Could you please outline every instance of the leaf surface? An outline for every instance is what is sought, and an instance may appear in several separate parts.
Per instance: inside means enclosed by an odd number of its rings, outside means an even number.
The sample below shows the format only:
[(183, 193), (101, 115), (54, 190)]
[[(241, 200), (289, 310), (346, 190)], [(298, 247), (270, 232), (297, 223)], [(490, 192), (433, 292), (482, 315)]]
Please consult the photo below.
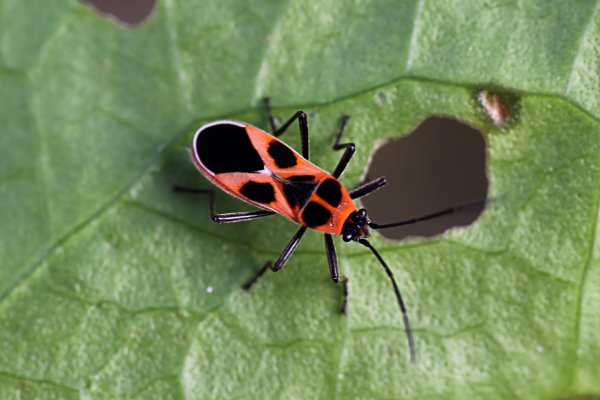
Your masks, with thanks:
[[(149, 21), (134, 31), (120, 26), (75, 1), (30, 2), (0, 1), (0, 216), (0, 397), (5, 398), (348, 398), (563, 398), (578, 394), (600, 393), (598, 225), (600, 77), (600, 2), (581, 1), (575, 6), (560, 1), (436, 2), (286, 2), (226, 0), (198, 2), (163, 0)], [(430, 115), (449, 115), (481, 129), (488, 143), (490, 195), (505, 199), (487, 210), (476, 223), (431, 240), (414, 239), (396, 244), (374, 236), (372, 241), (392, 267), (408, 304), (418, 351), (418, 364), (410, 365), (401, 319), (388, 280), (374, 258), (362, 247), (337, 241), (341, 269), (350, 281), (349, 316), (338, 315), (341, 293), (329, 280), (321, 235), (309, 233), (283, 272), (267, 275), (247, 294), (240, 287), (267, 259), (277, 257), (296, 226), (277, 216), (247, 224), (217, 225), (209, 221), (207, 198), (173, 194), (171, 185), (207, 186), (207, 182), (194, 171), (185, 148), (198, 125), (211, 119), (230, 118), (266, 126), (259, 98), (270, 95), (282, 120), (301, 107), (309, 113), (313, 162), (331, 171), (341, 155), (329, 149), (341, 114), (353, 115), (346, 134), (359, 148), (342, 180), (349, 188), (358, 184), (378, 140), (406, 135)], [(500, 86), (520, 97), (520, 111), (507, 129), (494, 127), (476, 103), (474, 87)], [(249, 207), (221, 193), (217, 196), (220, 211), (238, 211)], [(283, 139), (298, 148), (298, 136), (293, 129)]]

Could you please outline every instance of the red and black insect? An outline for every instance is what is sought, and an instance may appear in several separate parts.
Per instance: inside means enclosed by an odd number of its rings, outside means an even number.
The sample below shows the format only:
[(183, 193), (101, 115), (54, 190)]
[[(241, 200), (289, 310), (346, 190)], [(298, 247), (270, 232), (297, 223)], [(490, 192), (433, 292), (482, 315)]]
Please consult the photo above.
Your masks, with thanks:
[[(415, 347), (405, 305), (391, 270), (377, 251), (366, 238), (369, 236), (369, 228), (379, 229), (411, 224), (461, 211), (457, 207), (444, 210), (418, 218), (379, 225), (370, 221), (366, 209), (358, 209), (352, 200), (365, 196), (387, 184), (384, 176), (364, 184), (348, 192), (338, 180), (355, 152), (355, 145), (351, 143), (339, 143), (349, 118), (344, 116), (333, 145), (334, 150), (345, 149), (342, 157), (331, 174), (309, 162), (309, 134), (306, 114), (299, 110), (281, 128), (276, 128), (269, 101), (264, 99), (272, 135), (246, 123), (224, 120), (213, 122), (202, 126), (194, 135), (191, 152), (194, 164), (206, 178), (226, 192), (262, 209), (257, 211), (215, 214), (215, 195), (211, 189), (194, 189), (175, 187), (177, 191), (209, 194), (211, 218), (216, 223), (240, 222), (280, 214), (297, 223), (302, 225), (275, 262), (268, 261), (244, 287), (248, 290), (267, 269), (278, 271), (283, 267), (293, 253), (308, 228), (324, 232), (325, 246), (331, 278), (336, 283), (342, 283), (344, 295), (342, 312), (345, 312), (347, 291), (346, 280), (339, 276), (337, 259), (332, 234), (341, 235), (346, 242), (354, 241), (370, 249), (386, 272), (392, 284), (402, 315), (409, 346), (411, 360), (415, 360)], [(277, 138), (297, 119), (299, 123), (302, 153), (301, 155)]]

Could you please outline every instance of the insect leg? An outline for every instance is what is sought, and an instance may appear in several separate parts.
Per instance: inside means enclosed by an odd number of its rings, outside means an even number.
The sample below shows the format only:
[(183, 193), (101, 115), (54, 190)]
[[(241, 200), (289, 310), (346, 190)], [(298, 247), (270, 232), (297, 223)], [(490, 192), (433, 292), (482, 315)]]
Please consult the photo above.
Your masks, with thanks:
[(243, 285), (242, 286), (243, 289), (248, 291), (268, 269), (272, 269), (273, 263), (272, 265), (272, 261), (267, 261), (261, 269), (254, 275)]
[(246, 212), (238, 212), (218, 214), (215, 213), (215, 194), (212, 189), (190, 188), (182, 187), (177, 185), (172, 188), (176, 192), (202, 194), (206, 194), (210, 196), (210, 216), (213, 221), (217, 223), (230, 223), (247, 221), (273, 215), (276, 213), (272, 211), (261, 210)]
[(330, 273), (331, 278), (335, 284), (339, 282), (339, 276), (337, 258), (334, 243), (331, 234), (324, 234), (325, 242), (325, 246), (327, 257)]
[(340, 128), (337, 134), (333, 145), (333, 149), (336, 150), (345, 149), (345, 151), (332, 174), (335, 178), (339, 178), (345, 169), (347, 165), (352, 157), (355, 151), (355, 144), (351, 142), (345, 143), (340, 143), (340, 141), (348, 121), (350, 117), (343, 114)]
[(280, 256), (273, 265), (272, 268), (273, 271), (279, 271), (285, 264), (291, 256), (297, 247), (307, 229), (307, 226), (302, 226), (287, 245)]
[(359, 198), (367, 195), (384, 186), (387, 182), (386, 177), (380, 177), (372, 181), (365, 183), (354, 189), (349, 193), (350, 197), (353, 199)]
[(307, 228), (304, 226), (302, 226), (287, 245), (280, 256), (273, 265), (273, 261), (267, 261), (261, 269), (242, 286), (245, 290), (249, 290), (264, 273), (269, 269), (275, 272), (280, 270), (285, 264), (291, 256), (295, 250), (305, 232)]
[(286, 122), (279, 128), (276, 128), (274, 118), (273, 118), (270, 104), (270, 100), (267, 96), (264, 100), (266, 110), (272, 134), (277, 137), (284, 133), (293, 122), (298, 119), (301, 140), (302, 156), (309, 161), (309, 137), (307, 117), (306, 113), (303, 111), (298, 111)]

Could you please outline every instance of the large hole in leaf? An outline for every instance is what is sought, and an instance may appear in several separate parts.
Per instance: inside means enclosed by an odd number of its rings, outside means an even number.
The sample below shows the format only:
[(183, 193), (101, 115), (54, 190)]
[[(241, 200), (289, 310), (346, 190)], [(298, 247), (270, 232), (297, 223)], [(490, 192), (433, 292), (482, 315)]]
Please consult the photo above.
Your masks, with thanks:
[(114, 19), (123, 25), (133, 27), (139, 25), (149, 18), (156, 5), (156, 0), (129, 0), (125, 1), (121, 0), (81, 0), (86, 4), (90, 6), (102, 15)]
[(414, 218), (434, 213), (454, 206), (471, 205), (468, 210), (405, 226), (379, 230), (384, 237), (397, 240), (410, 236), (435, 236), (454, 226), (464, 226), (473, 222), (483, 210), (487, 195), (488, 183), (486, 173), (486, 143), (480, 132), (469, 126), (453, 119), (438, 117), (431, 117), (424, 122), (412, 133), (405, 137), (390, 142), (382, 146), (375, 152), (367, 174), (369, 181), (383, 175), (389, 180), (387, 186), (360, 200), (369, 212), (370, 219), (377, 223), (385, 223)]

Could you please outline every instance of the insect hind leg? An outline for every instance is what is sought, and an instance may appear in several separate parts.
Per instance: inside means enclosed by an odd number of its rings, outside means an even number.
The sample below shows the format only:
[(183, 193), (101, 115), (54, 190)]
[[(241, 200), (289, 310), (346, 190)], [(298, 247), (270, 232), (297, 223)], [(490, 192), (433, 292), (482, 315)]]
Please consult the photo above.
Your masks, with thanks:
[(272, 211), (261, 210), (246, 212), (241, 212), (225, 213), (219, 214), (215, 213), (215, 192), (211, 189), (195, 188), (191, 188), (176, 185), (172, 188), (176, 192), (182, 193), (203, 194), (210, 196), (210, 216), (211, 220), (217, 223), (227, 223), (242, 222), (256, 219), (273, 215), (276, 213)]

